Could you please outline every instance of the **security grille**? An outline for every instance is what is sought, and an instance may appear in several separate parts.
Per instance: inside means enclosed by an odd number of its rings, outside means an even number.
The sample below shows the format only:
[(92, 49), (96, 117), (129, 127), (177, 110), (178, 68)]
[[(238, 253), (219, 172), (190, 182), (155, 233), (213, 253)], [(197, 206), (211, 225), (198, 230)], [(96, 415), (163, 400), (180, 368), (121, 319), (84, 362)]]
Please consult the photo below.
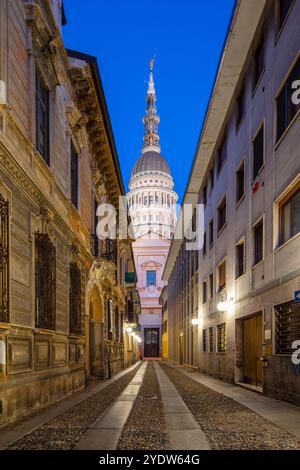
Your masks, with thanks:
[(0, 322), (9, 322), (9, 208), (8, 203), (0, 193)]
[(211, 354), (213, 351), (214, 353), (214, 331), (213, 327), (210, 327), (209, 330), (209, 346)]
[(291, 301), (274, 307), (275, 315), (275, 348), (277, 354), (284, 354), (291, 355), (293, 352), (292, 346), (293, 342), (300, 339), (300, 305), (293, 301)]
[(37, 326), (42, 328), (54, 330), (55, 326), (56, 300), (56, 250), (48, 235), (43, 233), (37, 232), (35, 235), (35, 265), (36, 287), (36, 316)]
[(207, 352), (207, 330), (205, 329), (202, 334), (203, 335), (202, 340), (203, 338), (203, 352)]
[(77, 264), (78, 263), (71, 263), (70, 268), (70, 289), (69, 293), (70, 303), (69, 301), (70, 309), (70, 333), (80, 334), (81, 330), (81, 272)]
[(224, 323), (217, 326), (217, 349), (219, 353), (222, 353), (226, 352), (226, 324)]

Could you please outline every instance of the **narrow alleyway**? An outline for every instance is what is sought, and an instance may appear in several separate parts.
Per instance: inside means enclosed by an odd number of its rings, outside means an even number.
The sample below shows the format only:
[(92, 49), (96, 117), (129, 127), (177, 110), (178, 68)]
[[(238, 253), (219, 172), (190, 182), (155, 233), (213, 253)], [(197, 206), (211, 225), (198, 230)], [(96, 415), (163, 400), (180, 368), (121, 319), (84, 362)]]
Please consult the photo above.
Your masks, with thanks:
[[(277, 406), (286, 407), (286, 415), (291, 417), (291, 422), (300, 422), (300, 410), (290, 405), (280, 404), (275, 400), (268, 399), (268, 405), (261, 401), (261, 413), (250, 410), (250, 405), (259, 395), (236, 387), (236, 397), (245, 395), (249, 402), (249, 407), (242, 404), (237, 400), (215, 390), (212, 381), (210, 386), (204, 385), (198, 381), (199, 374), (190, 374), (161, 362), (149, 361), (142, 363), (116, 378), (88, 397), (71, 406), (54, 418), (37, 427), (35, 418), (27, 418), (23, 436), (14, 434), (14, 427), (19, 430), (23, 428), (18, 424), (0, 432), (0, 447), (6, 439), (8, 449), (90, 449), (105, 450), (109, 449), (130, 450), (138, 449), (149, 450), (178, 450), (239, 449), (245, 450), (264, 449), (300, 449), (299, 434), (297, 430), (289, 432), (270, 420), (263, 417), (266, 406), (273, 407), (275, 411)], [(7, 442), (7, 435), (14, 436), (14, 442)], [(29, 428), (32, 419), (32, 429)]]

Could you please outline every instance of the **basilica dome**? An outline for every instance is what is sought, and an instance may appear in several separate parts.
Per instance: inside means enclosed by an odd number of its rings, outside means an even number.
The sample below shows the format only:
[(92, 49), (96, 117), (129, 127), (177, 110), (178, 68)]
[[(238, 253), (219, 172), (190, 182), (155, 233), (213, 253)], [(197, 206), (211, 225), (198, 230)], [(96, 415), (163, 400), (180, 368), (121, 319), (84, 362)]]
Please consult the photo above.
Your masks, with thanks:
[(167, 162), (162, 155), (161, 155), (156, 151), (147, 151), (138, 159), (132, 171), (131, 178), (132, 178), (138, 174), (147, 172), (156, 173), (165, 173), (171, 176), (171, 172)]

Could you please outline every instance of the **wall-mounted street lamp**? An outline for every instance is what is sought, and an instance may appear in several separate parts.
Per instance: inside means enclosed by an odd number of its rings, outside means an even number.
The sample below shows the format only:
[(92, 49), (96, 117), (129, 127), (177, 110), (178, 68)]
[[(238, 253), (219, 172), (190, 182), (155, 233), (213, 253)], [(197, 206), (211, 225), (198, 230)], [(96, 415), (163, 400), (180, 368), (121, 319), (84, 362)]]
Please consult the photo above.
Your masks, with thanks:
[(191, 322), (193, 326), (196, 326), (200, 324), (200, 322), (198, 318), (193, 318)]
[(226, 312), (231, 313), (233, 309), (234, 304), (234, 300), (232, 297), (228, 300), (219, 302), (217, 305), (217, 307), (218, 311), (222, 312)]
[(126, 327), (126, 332), (129, 334), (133, 332), (131, 331), (133, 331), (131, 327), (127, 326), (129, 327)]

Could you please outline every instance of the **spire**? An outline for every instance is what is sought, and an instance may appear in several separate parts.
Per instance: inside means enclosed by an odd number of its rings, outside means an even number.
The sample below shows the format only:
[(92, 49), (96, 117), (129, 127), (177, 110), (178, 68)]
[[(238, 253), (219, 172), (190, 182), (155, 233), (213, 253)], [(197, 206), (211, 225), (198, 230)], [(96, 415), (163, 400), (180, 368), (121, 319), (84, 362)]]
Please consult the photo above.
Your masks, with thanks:
[(156, 95), (153, 74), (154, 63), (155, 57), (150, 61), (150, 76), (148, 84), (147, 99), (147, 106), (146, 115), (143, 120), (144, 124), (144, 145), (141, 153), (145, 153), (149, 151), (155, 151), (160, 153), (159, 137), (158, 132), (158, 126), (160, 119), (157, 114), (156, 103)]

